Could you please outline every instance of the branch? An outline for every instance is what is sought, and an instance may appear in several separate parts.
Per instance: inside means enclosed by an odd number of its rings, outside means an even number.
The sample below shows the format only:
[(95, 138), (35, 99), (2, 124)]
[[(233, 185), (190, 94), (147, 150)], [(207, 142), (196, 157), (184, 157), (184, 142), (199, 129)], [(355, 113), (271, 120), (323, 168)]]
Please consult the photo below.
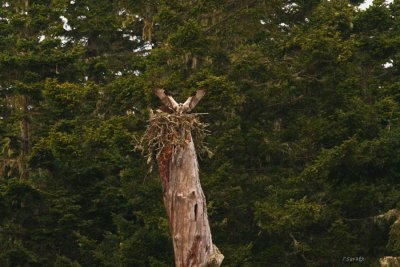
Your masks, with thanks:
[(235, 16), (241, 11), (248, 8), (250, 6), (251, 6), (257, 2), (256, 0), (255, 1), (251, 1), (243, 6), (238, 8), (235, 12), (229, 13), (231, 14), (227, 16), (216, 23), (212, 25), (205, 29), (204, 33), (208, 33), (215, 28), (220, 25), (224, 23), (230, 19)]
[(362, 218), (353, 218), (355, 219), (349, 218), (344, 218), (345, 221), (371, 221), (374, 223), (378, 223), (382, 221), (389, 221), (393, 219), (395, 219), (397, 220), (393, 223), (395, 224), (400, 223), (400, 211), (396, 209), (392, 209), (385, 212), (385, 213), (374, 216)]
[(175, 114), (162, 113), (153, 114), (149, 119), (147, 128), (143, 136), (135, 147), (137, 150), (141, 150), (148, 160), (148, 164), (154, 159), (153, 155), (156, 154), (156, 159), (159, 155), (164, 147), (173, 146), (182, 146), (186, 145), (194, 139), (194, 143), (199, 154), (206, 153), (210, 156), (212, 155), (204, 142), (204, 138), (210, 133), (206, 128), (208, 124), (200, 122), (198, 115), (206, 114), (207, 113)]

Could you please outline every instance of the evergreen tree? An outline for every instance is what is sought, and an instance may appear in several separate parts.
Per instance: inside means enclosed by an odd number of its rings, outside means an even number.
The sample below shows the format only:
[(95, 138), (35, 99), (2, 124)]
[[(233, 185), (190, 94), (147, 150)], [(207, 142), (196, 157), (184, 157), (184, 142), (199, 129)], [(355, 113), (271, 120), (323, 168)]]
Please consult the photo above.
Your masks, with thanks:
[(0, 16), (0, 266), (172, 266), (173, 254), (157, 173), (149, 172), (144, 158), (133, 148), (146, 127), (149, 109), (160, 104), (152, 92), (155, 86), (163, 87), (180, 100), (196, 88), (207, 88), (207, 93), (197, 111), (207, 113), (202, 118), (212, 133), (206, 140), (214, 155), (200, 157), (200, 175), (206, 196), (213, 238), (225, 257), (224, 266), (340, 266), (344, 257), (363, 256), (365, 264), (374, 266), (383, 255), (396, 255), (400, 252), (398, 217), (399, 196), (400, 136), (399, 120), (400, 0), (395, 0), (390, 4), (376, 0), (366, 11), (356, 8), (362, 1), (338, 0), (212, 1), (125, 1), (59, 0), (11, 1), (1, 0)]

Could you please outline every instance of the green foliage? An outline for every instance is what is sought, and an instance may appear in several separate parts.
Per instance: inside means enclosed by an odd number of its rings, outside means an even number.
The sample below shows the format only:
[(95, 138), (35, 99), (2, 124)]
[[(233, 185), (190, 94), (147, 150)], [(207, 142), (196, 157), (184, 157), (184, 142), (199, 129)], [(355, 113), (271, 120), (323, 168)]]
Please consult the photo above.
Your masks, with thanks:
[(376, 222), (376, 216), (399, 208), (400, 142), (400, 89), (399, 71), (400, 17), (399, 0), (387, 5), (380, 0), (365, 10), (358, 10), (357, 5), (364, 1), (337, 0), (289, 1), (132, 1), (55, 0), (25, 1), (3, 1), (0, 10), (0, 266), (171, 266), (173, 262), (172, 246), (157, 175), (148, 173), (146, 161), (134, 147), (145, 131), (150, 108), (155, 109), (161, 104), (153, 94), (153, 88), (158, 86), (169, 90), (180, 103), (196, 88), (205, 88), (208, 92), (195, 111), (209, 114), (200, 117), (212, 134), (204, 140), (215, 156), (200, 158), (200, 176), (207, 199), (209, 216), (214, 242), (225, 256), (223, 266), (341, 266), (343, 257), (364, 257), (366, 265), (375, 266), (382, 255), (397, 255), (400, 251), (400, 228), (396, 218)]

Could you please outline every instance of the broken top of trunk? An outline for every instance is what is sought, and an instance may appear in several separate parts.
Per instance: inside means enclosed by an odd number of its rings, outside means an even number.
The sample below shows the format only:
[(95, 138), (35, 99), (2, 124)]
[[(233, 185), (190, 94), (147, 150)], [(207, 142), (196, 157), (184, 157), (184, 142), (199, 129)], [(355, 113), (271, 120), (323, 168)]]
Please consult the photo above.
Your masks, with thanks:
[(189, 134), (193, 137), (197, 151), (201, 154), (205, 153), (211, 157), (212, 153), (206, 146), (204, 143), (204, 139), (210, 132), (206, 130), (207, 124), (200, 122), (198, 113), (186, 114), (181, 114), (179, 115), (174, 113), (170, 114), (165, 112), (153, 113), (151, 112), (147, 128), (137, 147), (139, 149), (143, 152), (147, 159), (148, 165), (155, 159), (153, 156), (159, 156), (164, 147), (187, 145), (191, 140), (186, 139)]

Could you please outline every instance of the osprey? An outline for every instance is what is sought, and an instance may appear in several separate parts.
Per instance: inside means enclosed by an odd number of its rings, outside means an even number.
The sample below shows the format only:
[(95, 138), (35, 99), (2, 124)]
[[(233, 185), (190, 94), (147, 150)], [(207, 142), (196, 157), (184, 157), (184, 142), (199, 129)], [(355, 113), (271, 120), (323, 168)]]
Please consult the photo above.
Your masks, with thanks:
[(170, 94), (166, 91), (162, 89), (158, 88), (157, 87), (154, 91), (155, 93), (160, 99), (163, 102), (165, 106), (161, 108), (161, 111), (170, 113), (175, 112), (179, 115), (189, 112), (197, 105), (201, 98), (205, 95), (205, 91), (204, 89), (200, 89), (194, 92), (193, 93), (184, 103), (177, 103)]

